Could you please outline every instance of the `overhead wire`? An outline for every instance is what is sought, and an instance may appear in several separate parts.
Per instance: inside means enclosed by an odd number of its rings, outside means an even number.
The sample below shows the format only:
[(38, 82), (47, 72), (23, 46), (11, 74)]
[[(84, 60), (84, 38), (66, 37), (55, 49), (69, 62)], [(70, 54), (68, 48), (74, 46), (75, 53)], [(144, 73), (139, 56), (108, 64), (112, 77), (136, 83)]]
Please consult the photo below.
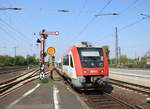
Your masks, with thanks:
[[(0, 22), (1, 26), (0, 29), (6, 34), (6, 37), (3, 37), (3, 41), (5, 38), (7, 38), (7, 41), (10, 41), (12, 43), (12, 41), (17, 43), (19, 41), (20, 41), (19, 38), (15, 37), (16, 35), (14, 35), (12, 34), (13, 31), (10, 30), (8, 27), (8, 26), (5, 25), (4, 23)], [(7, 37), (8, 36), (8, 37)]]
[(136, 21), (125, 26), (119, 29), (118, 32), (123, 31), (123, 30), (135, 25), (139, 23), (144, 20), (143, 18), (141, 19)]
[(79, 17), (85, 8), (87, 3), (87, 0), (84, 0), (84, 2), (80, 10), (79, 9), (79, 13), (78, 15)]
[[(139, 23), (144, 20), (143, 18), (141, 19), (136, 21), (132, 23), (126, 25), (119, 29), (118, 32), (124, 31), (123, 30), (135, 25)], [(122, 12), (118, 14), (122, 15), (125, 11), (126, 13), (129, 9), (130, 11), (130, 8), (136, 4), (139, 0), (134, 0), (129, 6), (122, 11), (120, 11)], [(112, 35), (106, 35), (109, 36), (113, 36), (113, 32), (112, 34), (111, 32)], [(106, 37), (105, 36), (105, 38), (106, 38)]]
[[(77, 40), (82, 33), (83, 35), (83, 33), (89, 26), (97, 17), (95, 16), (93, 16), (89, 21), (78, 34), (76, 38), (75, 36), (76, 40)], [(109, 6), (112, 1), (113, 0), (109, 0), (104, 6), (101, 10), (100, 8), (100, 11), (98, 11), (99, 14), (102, 13), (102, 12), (105, 8)]]
[[(30, 47), (30, 44), (27, 39), (27, 41), (22, 41), (23, 38), (21, 39), (21, 37), (19, 37), (20, 36), (19, 34), (16, 34), (16, 35), (12, 35), (12, 32), (11, 31), (15, 31), (16, 32), (15, 30), (14, 30), (15, 28), (12, 27), (12, 26), (8, 26), (9, 24), (8, 23), (6, 24), (6, 22), (5, 23), (4, 22), (0, 22), (3, 23), (3, 27), (4, 27), (4, 24), (5, 24), (5, 28), (7, 28), (7, 29), (5, 29), (1, 27), (1, 30), (5, 32), (5, 34), (7, 34), (10, 37), (9, 40), (6, 41), (9, 41), (10, 43), (12, 43), (12, 41), (16, 43), (14, 43), (15, 45), (13, 45), (13, 46), (16, 46), (17, 45), (18, 46), (19, 43), (18, 42), (21, 42), (26, 44), (23, 44), (23, 46)], [(17, 35), (18, 37), (15, 37)], [(8, 30), (10, 31), (8, 32)], [(1, 20), (1, 19), (0, 19)], [(8, 25), (7, 25), (8, 24)], [(7, 26), (7, 27), (6, 26)], [(8, 28), (9, 27), (9, 28)], [(11, 29), (11, 30), (10, 29)], [(28, 43), (28, 44), (27, 43)], [(12, 46), (12, 45), (11, 46)], [(20, 45), (19, 46), (20, 46)]]
[[(27, 42), (28, 44), (28, 40), (29, 41), (31, 40), (27, 38), (29, 37), (26, 36), (18, 30), (14, 28), (14, 27), (10, 25), (2, 19), (0, 17), (0, 21), (6, 25), (11, 29), (17, 33), (17, 34), (21, 36), (21, 38), (25, 39)], [(19, 38), (20, 38), (20, 37), (19, 36)]]
[(120, 14), (122, 14), (126, 12), (136, 4), (139, 0), (134, 0), (129, 6), (120, 12)]
[[(14, 40), (14, 41), (20, 41), (19, 38), (15, 37), (16, 35), (12, 35), (13, 32), (14, 31), (10, 30), (10, 28), (3, 23), (2, 22), (0, 22), (1, 26), (2, 26), (1, 29), (2, 30), (8, 34), (10, 34), (8, 35), (10, 38), (8, 38)], [(3, 28), (2, 28), (3, 27)], [(5, 28), (5, 29), (4, 29)], [(17, 35), (18, 35), (18, 34)]]
[[(97, 17), (95, 16), (93, 16), (91, 20), (90, 18), (90, 20), (79, 33), (78, 35), (81, 35), (88, 27)], [(98, 13), (98, 14), (102, 13), (102, 12), (112, 1), (113, 0), (109, 0), (104, 6)]]
[[(4, 29), (5, 28), (0, 27), (0, 31), (1, 30), (5, 33), (9, 35), (7, 36), (12, 36), (9, 32)], [(12, 40), (10, 40), (10, 38), (4, 37), (1, 39), (4, 39), (0, 41), (7, 41), (5, 42), (9, 41), (11, 43)], [(17, 39), (13, 37), (10, 37), (13, 38), (15, 40)], [(6, 40), (3, 38), (7, 38), (7, 40)]]

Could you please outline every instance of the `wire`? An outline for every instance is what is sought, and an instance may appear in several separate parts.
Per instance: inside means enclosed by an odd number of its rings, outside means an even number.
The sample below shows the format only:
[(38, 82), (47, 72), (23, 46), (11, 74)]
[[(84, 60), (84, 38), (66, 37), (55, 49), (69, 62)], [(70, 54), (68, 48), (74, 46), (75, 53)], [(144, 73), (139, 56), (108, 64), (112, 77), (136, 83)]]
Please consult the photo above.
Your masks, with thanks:
[[(124, 26), (120, 29), (118, 29), (118, 33), (124, 30), (137, 24), (144, 20), (143, 18), (141, 19), (136, 21), (132, 23), (128, 24)], [(109, 38), (106, 36), (109, 36), (114, 37), (114, 33), (111, 33), (102, 37), (106, 38), (104, 39)]]
[[(12, 38), (10, 39), (14, 39), (17, 43), (17, 39), (14, 37), (12, 37), (10, 36), (12, 36), (10, 33), (1, 27), (0, 28), (4, 33), (8, 34), (8, 36), (9, 36)], [(8, 38), (6, 41), (7, 43), (8, 39), (10, 42), (11, 43), (13, 43), (9, 40), (10, 38)], [(3, 37), (2, 39), (4, 39)]]
[(85, 8), (87, 3), (87, 0), (84, 0), (84, 1), (83, 5), (79, 11), (78, 17), (79, 17)]
[(141, 19), (136, 21), (123, 27), (117, 31), (119, 32), (130, 27), (135, 25), (139, 23), (144, 20), (143, 18)]
[[(79, 36), (84, 33), (84, 32), (89, 26), (97, 17), (95, 16), (93, 16), (91, 20), (90, 18), (90, 20), (83, 28), (78, 34), (79, 35), (76, 37), (74, 38), (78, 39)], [(98, 11), (99, 14), (102, 13), (103, 10), (107, 7), (108, 7), (108, 6), (112, 1), (113, 0), (109, 0), (100, 11)]]
[(111, 0), (109, 1), (108, 1), (106, 5), (98, 12), (98, 14), (102, 13), (102, 11), (113, 1)]
[[(27, 36), (26, 36), (22, 33), (10, 25), (2, 19), (0, 18), (1, 23), (2, 22), (14, 31), (23, 38), (26, 39), (28, 43), (28, 41), (31, 39), (27, 39)], [(23, 36), (24, 36), (25, 37), (23, 37)]]
[[(81, 35), (88, 27), (97, 17), (95, 15), (84, 27), (79, 33), (78, 35)], [(109, 1), (108, 1), (106, 5), (98, 12), (98, 14), (102, 13), (102, 11), (113, 1), (111, 0)]]
[[(8, 32), (9, 29), (10, 27), (7, 25), (8, 27), (6, 27), (8, 29), (6, 30), (1, 27), (0, 29), (5, 32), (4, 33), (6, 33), (10, 37), (9, 40), (6, 40), (9, 41), (10, 43), (12, 43), (12, 40), (10, 40), (10, 39), (13, 39), (13, 41), (15, 41), (16, 43), (15, 43), (17, 46), (18, 42), (21, 42), (24, 43), (24, 41), (22, 41), (22, 39), (20, 39), (20, 37), (15, 37), (15, 36), (9, 33), (12, 33), (12, 32)], [(24, 44), (24, 46), (29, 47), (30, 46), (30, 43), (29, 44)], [(25, 42), (26, 43), (29, 41)], [(4, 25), (3, 26), (4, 27)], [(2, 23), (2, 22), (1, 22)], [(4, 24), (4, 23), (3, 24)], [(6, 24), (5, 24), (6, 25)], [(9, 27), (9, 28), (8, 27)], [(12, 28), (11, 28), (12, 29)], [(16, 31), (15, 32), (16, 32)], [(17, 34), (18, 35), (18, 34)]]
[[(7, 27), (9, 26), (5, 26), (7, 25), (1, 22), (1, 24), (4, 24), (2, 26), (6, 28), (7, 29), (5, 29), (1, 27), (1, 30), (5, 32), (4, 33), (8, 35), (10, 37), (9, 40), (11, 44), (13, 40), (15, 42), (16, 42), (17, 45), (18, 43), (19, 42), (23, 42), (21, 38), (20, 40), (20, 37), (14, 37), (19, 34), (13, 35), (12, 34), (12, 30), (9, 30), (11, 29)], [(27, 46), (27, 44), (24, 45)], [(10, 39), (11, 39), (11, 40), (10, 41)]]
[(140, 0), (134, 0), (128, 7), (121, 11), (123, 12), (119, 13), (122, 14), (126, 12)]

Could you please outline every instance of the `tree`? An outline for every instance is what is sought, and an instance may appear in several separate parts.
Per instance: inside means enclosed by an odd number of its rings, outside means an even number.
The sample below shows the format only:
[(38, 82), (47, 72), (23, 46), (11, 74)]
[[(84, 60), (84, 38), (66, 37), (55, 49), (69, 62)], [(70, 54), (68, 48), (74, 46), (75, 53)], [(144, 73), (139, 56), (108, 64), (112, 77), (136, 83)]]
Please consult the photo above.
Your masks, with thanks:
[(14, 58), (15, 64), (16, 65), (25, 65), (25, 58), (22, 56), (17, 56)]
[(14, 63), (14, 58), (10, 56), (4, 55), (6, 56), (0, 56), (0, 66), (7, 66), (15, 64)]
[(104, 50), (106, 54), (108, 63), (110, 63), (110, 53), (109, 46), (108, 45), (105, 45), (101, 47), (105, 49)]
[(128, 57), (125, 55), (121, 55), (119, 59), (120, 63), (123, 64), (127, 64), (128, 62)]
[(27, 65), (30, 64), (35, 64), (36, 63), (36, 59), (35, 56), (33, 56), (27, 55), (26, 60)]

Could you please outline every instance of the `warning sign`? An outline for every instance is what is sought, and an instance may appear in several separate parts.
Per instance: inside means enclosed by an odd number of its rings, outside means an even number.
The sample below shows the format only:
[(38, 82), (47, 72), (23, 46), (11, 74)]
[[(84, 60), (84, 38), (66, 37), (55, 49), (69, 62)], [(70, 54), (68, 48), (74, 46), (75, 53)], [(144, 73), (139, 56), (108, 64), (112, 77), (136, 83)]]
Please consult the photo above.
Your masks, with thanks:
[(47, 53), (50, 55), (54, 55), (55, 53), (55, 48), (54, 47), (50, 47), (47, 49)]

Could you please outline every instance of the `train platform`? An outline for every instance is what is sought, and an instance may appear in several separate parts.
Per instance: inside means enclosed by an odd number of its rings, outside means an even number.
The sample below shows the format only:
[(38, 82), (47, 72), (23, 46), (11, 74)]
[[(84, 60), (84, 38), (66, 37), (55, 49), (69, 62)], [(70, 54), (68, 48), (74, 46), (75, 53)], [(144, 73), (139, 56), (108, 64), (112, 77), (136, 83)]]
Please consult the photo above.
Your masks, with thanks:
[(150, 77), (150, 71), (146, 70), (135, 70), (121, 69), (116, 69), (110, 68), (110, 72), (109, 70), (110, 73), (109, 78), (110, 78), (126, 82), (137, 84), (144, 86), (150, 87), (150, 81), (149, 83)]
[[(88, 107), (73, 90), (66, 86), (62, 81), (62, 80), (56, 72), (53, 72), (53, 80), (50, 79), (48, 83), (39, 83), (37, 82), (38, 80), (35, 81), (29, 86), (33, 88), (26, 87), (19, 89), (16, 93), (14, 92), (6, 97), (1, 99), (0, 108), (1, 109), (88, 109)], [(4, 101), (6, 105), (2, 104)], [(7, 103), (8, 100), (8, 105)], [(25, 90), (27, 91), (24, 91)], [(14, 97), (11, 97), (12, 96)]]

